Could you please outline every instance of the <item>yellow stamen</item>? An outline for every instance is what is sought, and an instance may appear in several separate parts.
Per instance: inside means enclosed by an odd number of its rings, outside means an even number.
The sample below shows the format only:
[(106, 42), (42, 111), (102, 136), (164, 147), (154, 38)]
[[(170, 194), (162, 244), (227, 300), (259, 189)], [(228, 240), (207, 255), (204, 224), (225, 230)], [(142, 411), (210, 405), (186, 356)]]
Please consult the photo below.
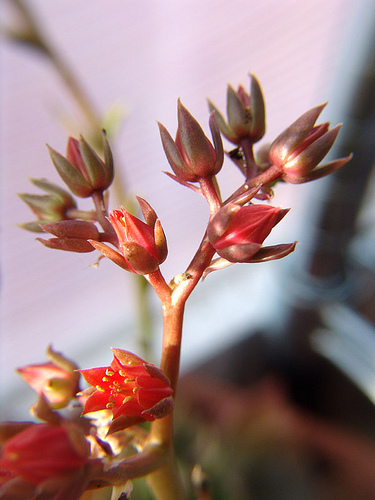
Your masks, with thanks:
[(105, 388), (104, 390), (101, 386), (97, 385), (96, 384), (96, 389), (101, 392), (105, 392)]
[(107, 367), (105, 374), (106, 372), (106, 375), (111, 377), (112, 376), (114, 375), (114, 372), (108, 368)]

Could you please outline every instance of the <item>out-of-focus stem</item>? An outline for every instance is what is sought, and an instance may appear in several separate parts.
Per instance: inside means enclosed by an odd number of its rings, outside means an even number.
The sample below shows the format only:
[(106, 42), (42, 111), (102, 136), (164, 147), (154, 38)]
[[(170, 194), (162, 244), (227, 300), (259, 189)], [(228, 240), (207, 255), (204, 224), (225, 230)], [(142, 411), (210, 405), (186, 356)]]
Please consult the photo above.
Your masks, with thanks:
[(100, 143), (101, 123), (100, 117), (81, 85), (79, 81), (59, 54), (49, 45), (47, 45), (48, 54), (58, 73), (69, 90), (72, 96), (78, 105), (95, 135), (98, 137), (98, 143)]

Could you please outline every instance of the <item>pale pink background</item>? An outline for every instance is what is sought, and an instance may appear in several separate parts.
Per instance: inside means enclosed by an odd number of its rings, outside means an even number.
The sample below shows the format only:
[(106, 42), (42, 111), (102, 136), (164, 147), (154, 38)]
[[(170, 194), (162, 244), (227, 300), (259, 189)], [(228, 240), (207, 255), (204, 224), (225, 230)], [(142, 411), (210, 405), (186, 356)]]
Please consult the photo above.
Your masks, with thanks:
[[(180, 98), (207, 130), (207, 95), (224, 111), (226, 83), (248, 85), (248, 71), (258, 75), (266, 97), (268, 126), (266, 140), (270, 141), (297, 117), (310, 107), (335, 97), (340, 91), (337, 72), (345, 50), (354, 45), (353, 23), (373, 2), (347, 0), (262, 0), (138, 0), (54, 0), (50, 2), (34, 0), (29, 2), (39, 17), (51, 39), (81, 79), (98, 109), (102, 111), (117, 101), (126, 108), (127, 116), (115, 145), (130, 191), (147, 199), (154, 207), (162, 221), (168, 238), (170, 253), (163, 269), (168, 280), (184, 270), (200, 240), (208, 215), (204, 200), (168, 179), (161, 171), (169, 169), (161, 148), (156, 121), (164, 122), (174, 136), (176, 124), (176, 99)], [(44, 360), (44, 350), (48, 343), (77, 359), (81, 366), (110, 361), (109, 346), (133, 349), (132, 286), (128, 275), (109, 262), (103, 262), (97, 270), (89, 266), (95, 259), (94, 254), (82, 255), (51, 251), (34, 241), (34, 235), (16, 228), (18, 223), (32, 220), (32, 214), (14, 193), (38, 191), (28, 182), (28, 177), (45, 177), (60, 183), (49, 159), (44, 143), (64, 152), (67, 134), (56, 122), (56, 114), (75, 111), (53, 68), (33, 52), (1, 42), (1, 167), (1, 276), (2, 286), (1, 377), (4, 401), (23, 393), (23, 384), (12, 371), (17, 366)], [(249, 324), (269, 318), (273, 290), (268, 291), (268, 302), (260, 305), (255, 299), (278, 268), (279, 263), (270, 263), (260, 274), (258, 266), (238, 266), (208, 278), (190, 302), (184, 342), (183, 366), (197, 360), (210, 350), (218, 349)], [(296, 234), (299, 208), (310, 191), (309, 185), (284, 189), (274, 203), (294, 208), (284, 226), (276, 228), (273, 241), (286, 242), (298, 239), (304, 244), (301, 233)], [(226, 182), (224, 194), (239, 185), (240, 177), (229, 164), (219, 178)], [(325, 120), (339, 113), (333, 103), (324, 113)], [(350, 75), (343, 75), (341, 83), (344, 89)], [(9, 19), (9, 12), (3, 3), (4, 19)], [(112, 199), (112, 208), (122, 201)], [(208, 306), (217, 304), (216, 308), (208, 312)], [(158, 305), (155, 300), (155, 311), (159, 319)]]

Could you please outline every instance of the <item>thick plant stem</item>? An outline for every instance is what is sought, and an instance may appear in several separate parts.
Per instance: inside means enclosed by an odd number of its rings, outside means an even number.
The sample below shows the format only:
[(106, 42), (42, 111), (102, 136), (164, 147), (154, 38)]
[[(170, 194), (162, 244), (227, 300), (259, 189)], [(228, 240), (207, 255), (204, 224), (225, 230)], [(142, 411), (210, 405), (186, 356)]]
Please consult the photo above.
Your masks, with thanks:
[[(182, 275), (182, 279), (170, 287), (166, 284), (159, 270), (149, 275), (147, 279), (156, 292), (162, 304), (163, 312), (163, 338), (162, 355), (160, 367), (169, 379), (175, 398), (179, 372), (183, 319), (186, 300), (197, 284), (203, 272), (209, 264), (215, 252), (205, 235), (197, 252), (186, 272)], [(151, 429), (148, 439), (150, 445), (160, 446), (165, 455), (166, 464), (148, 475), (148, 482), (156, 500), (182, 500), (186, 498), (181, 478), (175, 456), (173, 440), (173, 412), (167, 416), (152, 423)], [(213, 179), (201, 182), (201, 187), (209, 204), (212, 216), (220, 207), (220, 196), (217, 191)]]
[[(151, 445), (160, 446), (164, 453), (166, 460), (166, 464), (149, 475), (147, 479), (154, 496), (158, 500), (181, 500), (186, 499), (182, 481), (175, 456), (173, 440), (173, 412), (167, 416), (153, 422), (148, 440)], [(162, 291), (159, 290), (159, 297), (161, 298), (163, 309), (163, 344), (161, 364), (161, 368), (169, 379), (174, 392), (175, 398), (179, 371), (181, 342), (183, 319), (185, 300), (181, 297), (174, 303), (171, 293), (167, 293), (164, 286)], [(161, 278), (153, 275), (149, 281), (153, 282), (155, 278)]]
[(173, 448), (171, 448), (169, 453), (167, 465), (155, 471), (147, 477), (147, 481), (153, 493), (155, 500), (185, 500), (186, 498), (180, 472), (174, 455)]

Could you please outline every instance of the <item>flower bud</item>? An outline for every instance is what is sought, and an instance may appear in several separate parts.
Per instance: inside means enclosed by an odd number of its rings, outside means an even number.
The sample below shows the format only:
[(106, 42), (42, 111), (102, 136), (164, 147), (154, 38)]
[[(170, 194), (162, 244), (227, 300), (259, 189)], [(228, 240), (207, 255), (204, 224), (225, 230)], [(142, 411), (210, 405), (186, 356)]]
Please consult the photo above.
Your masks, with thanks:
[(108, 188), (112, 182), (114, 174), (112, 154), (104, 130), (102, 134), (104, 157), (104, 161), (102, 161), (92, 148), (88, 144), (82, 136), (79, 141), (71, 137), (68, 140), (66, 158), (53, 149), (49, 147), (51, 158), (59, 174), (72, 192), (76, 195), (83, 198), (91, 196), (95, 190), (102, 192)]
[(100, 238), (99, 232), (96, 226), (91, 222), (79, 220), (65, 220), (43, 225), (43, 230), (52, 234), (57, 237), (46, 240), (38, 238), (36, 239), (44, 245), (50, 248), (81, 253), (85, 253), (94, 251), (94, 247), (86, 240), (99, 240)]
[(329, 122), (314, 126), (315, 122), (326, 105), (324, 104), (311, 109), (298, 118), (298, 119), (278, 136), (272, 144), (269, 151), (269, 162), (282, 168), (282, 179), (287, 182), (294, 183), (304, 183), (325, 176), (341, 167), (351, 159), (351, 155), (345, 158), (342, 158), (317, 167), (320, 162), (328, 153), (335, 141), (341, 126), (340, 124), (329, 130)]
[(27, 194), (28, 193), (19, 194), (20, 198), (24, 201), (37, 216), (37, 221), (24, 224), (21, 225), (22, 228), (35, 232), (41, 232), (44, 230), (40, 227), (48, 222), (57, 221), (68, 218), (67, 212), (71, 209), (76, 208), (76, 203), (70, 193), (56, 185), (44, 179), (31, 179), (31, 182), (36, 186), (46, 192), (47, 194), (43, 195)]
[(24, 480), (33, 485), (40, 485), (46, 481), (51, 481), (55, 479), (64, 479), (68, 481), (71, 476), (82, 469), (87, 464), (89, 455), (89, 445), (80, 430), (73, 425), (65, 426), (54, 426), (47, 424), (32, 424), (26, 428), (8, 439), (2, 446), (2, 454), (0, 460), (0, 468), (2, 473), (3, 483), (16, 478)]
[(79, 389), (79, 374), (75, 371), (78, 367), (74, 363), (67, 359), (62, 354), (55, 352), (50, 347), (47, 352), (51, 360), (45, 363), (25, 366), (17, 369), (17, 371), (28, 384), (39, 394), (43, 394), (50, 404), (53, 409), (60, 409), (66, 407), (75, 396)]
[(160, 221), (151, 206), (142, 198), (138, 198), (146, 223), (135, 217), (128, 212), (121, 206), (121, 210), (114, 210), (110, 215), (110, 221), (118, 237), (120, 254), (103, 243), (99, 243), (91, 242), (94, 247), (121, 267), (135, 273), (145, 275), (155, 272), (159, 266), (167, 258), (167, 245), (165, 236)]
[(163, 125), (159, 124), (161, 138), (164, 150), (168, 160), (176, 176), (177, 180), (184, 182), (197, 182), (199, 179), (215, 175), (219, 172), (222, 166), (224, 157), (223, 147), (219, 129), (214, 116), (210, 117), (209, 123), (214, 144), (213, 146), (197, 121), (183, 105), (178, 100), (178, 127), (175, 142), (172, 138), (169, 133)]
[(272, 229), (285, 215), (289, 211), (270, 206), (253, 204), (245, 206), (241, 206), (235, 203), (228, 203), (219, 210), (211, 220), (208, 225), (207, 234), (209, 240), (215, 249), (218, 255), (230, 262), (248, 262), (261, 248), (264, 240), (268, 236)]
[(247, 93), (241, 85), (236, 92), (229, 84), (227, 92), (227, 109), (228, 123), (226, 123), (222, 115), (213, 104), (211, 101), (208, 101), (210, 110), (214, 112), (220, 130), (229, 141), (237, 145), (241, 145), (241, 141), (248, 138), (253, 143), (259, 141), (263, 136), (265, 132), (265, 106), (262, 91), (259, 83), (254, 75), (250, 75), (251, 82), (250, 87), (250, 94)]

